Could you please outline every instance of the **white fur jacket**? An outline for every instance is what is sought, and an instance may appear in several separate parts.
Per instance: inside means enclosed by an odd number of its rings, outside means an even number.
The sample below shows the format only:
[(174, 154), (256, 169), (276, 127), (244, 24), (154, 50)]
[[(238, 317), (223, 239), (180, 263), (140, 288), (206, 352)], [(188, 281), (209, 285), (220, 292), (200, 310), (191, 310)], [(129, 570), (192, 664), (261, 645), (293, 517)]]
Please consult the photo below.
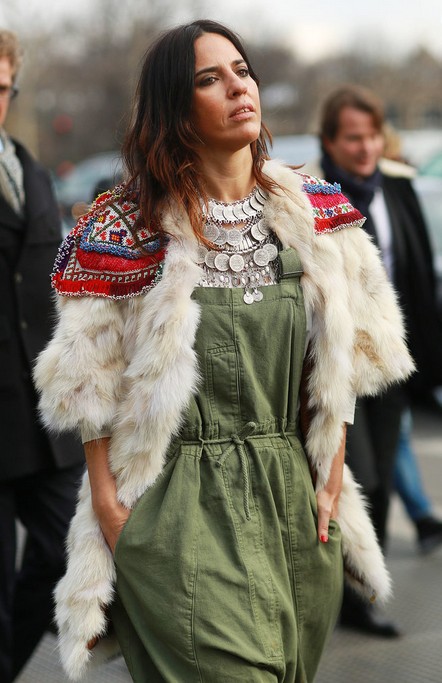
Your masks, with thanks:
[[(39, 357), (34, 374), (41, 396), (40, 409), (47, 427), (54, 430), (81, 428), (94, 433), (111, 424), (110, 465), (116, 478), (119, 500), (130, 509), (159, 474), (170, 439), (179, 428), (181, 416), (197, 383), (198, 372), (193, 346), (200, 311), (191, 294), (202, 273), (195, 262), (196, 242), (186, 216), (171, 210), (165, 218), (165, 229), (171, 234), (161, 274), (140, 296), (111, 296), (81, 289), (80, 296), (58, 296), (58, 322), (52, 340)], [(304, 268), (302, 283), (307, 312), (312, 319), (311, 344), (313, 367), (308, 386), (309, 400), (313, 416), (305, 448), (312, 467), (317, 473), (317, 489), (324, 486), (341, 439), (343, 415), (351, 395), (371, 395), (408, 376), (414, 367), (406, 347), (400, 311), (373, 244), (363, 231), (344, 218), (339, 229), (315, 231), (315, 218), (322, 218), (305, 189), (303, 176), (274, 161), (266, 163), (265, 173), (286, 189), (277, 196), (270, 194), (265, 207), (265, 216), (283, 246), (297, 249)], [(85, 673), (89, 659), (97, 659), (100, 645), (91, 652), (86, 649), (86, 642), (106, 632), (106, 619), (103, 608), (112, 601), (115, 570), (113, 559), (92, 509), (89, 481), (85, 474), (68, 539), (68, 570), (56, 589), (56, 617), (59, 630), (62, 661), (70, 677), (76, 681)], [(360, 493), (346, 467), (338, 520), (342, 531), (344, 560), (348, 580), (367, 597), (387, 598), (391, 583)]]

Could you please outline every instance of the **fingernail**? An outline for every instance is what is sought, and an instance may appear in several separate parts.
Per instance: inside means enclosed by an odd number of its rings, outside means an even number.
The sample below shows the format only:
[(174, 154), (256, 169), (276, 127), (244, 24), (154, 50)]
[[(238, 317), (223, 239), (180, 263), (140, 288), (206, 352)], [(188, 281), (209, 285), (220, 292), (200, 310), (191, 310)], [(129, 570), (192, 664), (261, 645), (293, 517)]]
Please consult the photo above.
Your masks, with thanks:
[(324, 535), (320, 535), (320, 541), (323, 543), (327, 543), (328, 541), (328, 536)]

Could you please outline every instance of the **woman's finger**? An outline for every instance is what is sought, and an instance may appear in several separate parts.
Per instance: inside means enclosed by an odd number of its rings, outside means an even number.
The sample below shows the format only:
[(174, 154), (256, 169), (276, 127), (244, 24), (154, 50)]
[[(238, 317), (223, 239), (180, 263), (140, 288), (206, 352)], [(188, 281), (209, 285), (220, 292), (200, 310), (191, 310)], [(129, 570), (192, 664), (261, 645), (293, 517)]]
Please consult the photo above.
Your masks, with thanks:
[(324, 490), (317, 493), (318, 525), (318, 535), (320, 542), (324, 543), (328, 542), (329, 534), (329, 524), (332, 512), (332, 503), (330, 495)]
[(328, 533), (330, 517), (330, 514), (323, 510), (318, 510), (318, 534), (320, 542), (324, 543), (328, 543)]

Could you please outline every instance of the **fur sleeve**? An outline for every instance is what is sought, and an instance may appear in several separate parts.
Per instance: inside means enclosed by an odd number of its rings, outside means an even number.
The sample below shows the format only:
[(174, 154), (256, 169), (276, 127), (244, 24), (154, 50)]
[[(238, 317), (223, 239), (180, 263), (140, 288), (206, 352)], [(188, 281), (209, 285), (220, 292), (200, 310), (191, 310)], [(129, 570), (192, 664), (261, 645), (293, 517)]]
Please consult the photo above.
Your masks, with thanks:
[(307, 439), (307, 449), (312, 463), (318, 474), (318, 486), (322, 487), (328, 478), (333, 457), (337, 450), (341, 439), (342, 417), (352, 395), (360, 396), (377, 394), (393, 383), (406, 379), (413, 372), (414, 365), (407, 348), (402, 317), (393, 288), (388, 280), (376, 248), (360, 228), (348, 228), (344, 230), (314, 236), (313, 255), (304, 276), (303, 287), (306, 304), (312, 311), (312, 331), (310, 349), (312, 368), (308, 382), (309, 405), (313, 415)]
[(125, 368), (123, 349), (124, 320), (122, 312), (125, 302), (93, 297), (81, 298), (57, 297), (58, 321), (51, 341), (38, 357), (34, 371), (34, 379), (40, 395), (39, 409), (44, 423), (50, 430), (59, 431), (78, 429), (88, 432), (97, 432), (111, 425), (115, 414), (122, 374)]
[[(379, 252), (365, 232), (356, 229), (346, 231), (342, 244), (344, 259), (349, 286), (349, 307), (354, 323), (352, 386), (357, 395), (374, 395), (393, 383), (407, 379), (414, 370), (414, 364), (407, 347), (406, 336), (403, 319), (395, 291), (389, 281), (379, 256)], [(341, 235), (335, 235), (336, 239), (340, 240)]]

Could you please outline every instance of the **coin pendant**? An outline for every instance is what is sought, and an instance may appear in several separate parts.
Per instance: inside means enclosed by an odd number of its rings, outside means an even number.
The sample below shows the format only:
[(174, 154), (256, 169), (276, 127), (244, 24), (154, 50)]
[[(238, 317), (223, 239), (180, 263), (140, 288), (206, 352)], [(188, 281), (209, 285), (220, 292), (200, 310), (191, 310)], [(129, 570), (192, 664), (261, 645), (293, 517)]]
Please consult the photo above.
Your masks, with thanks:
[(223, 207), (223, 211), (224, 222), (226, 223), (230, 223), (230, 224), (236, 220), (236, 218), (234, 214), (232, 206), (228, 205), (227, 205)]
[(205, 237), (211, 242), (215, 242), (219, 234), (219, 230), (215, 225), (211, 224), (207, 224), (204, 231)]
[(269, 258), (267, 252), (263, 249), (265, 248), (258, 248), (254, 253), (253, 258), (255, 262), (258, 266), (265, 266), (269, 263)]
[(242, 205), (232, 206), (233, 215), (234, 215), (236, 220), (239, 221), (245, 221), (248, 217), (248, 216), (243, 209)]
[(216, 204), (214, 204), (211, 208), (211, 213), (213, 217), (216, 221), (224, 222), (225, 220), (223, 213), (223, 209), (222, 205)]
[(197, 251), (196, 261), (199, 265), (205, 262), (205, 258), (208, 252), (208, 249), (202, 245), (199, 245)]
[(229, 266), (229, 256), (224, 253), (220, 253), (215, 257), (214, 262), (215, 268), (220, 271), (224, 271), (228, 270)]
[(246, 291), (243, 297), (243, 299), (246, 304), (250, 304), (254, 303), (254, 298), (251, 292), (247, 291)]
[(273, 261), (278, 255), (278, 250), (275, 244), (269, 243), (270, 244), (266, 244), (263, 248), (266, 252), (270, 261)]
[(257, 187), (256, 199), (261, 206), (264, 206), (266, 199), (266, 195), (262, 192), (261, 188)]
[(214, 251), (210, 251), (206, 254), (205, 258), (205, 262), (206, 264), (209, 268), (213, 268), (215, 267), (214, 263), (216, 258), (218, 254), (218, 252)]
[(250, 199), (247, 199), (243, 204), (241, 208), (242, 209), (242, 213), (248, 218), (255, 215), (256, 211), (252, 206), (251, 203)]
[(255, 213), (261, 210), (263, 205), (257, 199), (256, 195), (252, 195), (249, 199), (250, 206), (251, 206)]
[(215, 240), (213, 240), (216, 244), (221, 246), (225, 244), (226, 243), (227, 235), (227, 231), (223, 228), (219, 228), (219, 233)]
[(259, 224), (256, 224), (252, 226), (251, 231), (252, 236), (258, 241), (262, 241), (265, 239), (266, 235), (262, 233), (259, 227)]
[(255, 302), (259, 302), (262, 301), (263, 297), (263, 293), (260, 291), (256, 289), (255, 289), (253, 293), (253, 298)]
[(262, 234), (262, 235), (267, 236), (271, 233), (271, 229), (267, 223), (264, 219), (261, 219), (258, 223), (257, 225), (259, 230)]
[(230, 257), (229, 262), (231, 270), (235, 272), (240, 272), (244, 267), (244, 261), (243, 257), (239, 254), (235, 254)]
[(240, 244), (242, 237), (241, 233), (238, 229), (233, 228), (229, 230), (227, 230), (227, 243), (231, 245), (232, 246), (236, 246)]

